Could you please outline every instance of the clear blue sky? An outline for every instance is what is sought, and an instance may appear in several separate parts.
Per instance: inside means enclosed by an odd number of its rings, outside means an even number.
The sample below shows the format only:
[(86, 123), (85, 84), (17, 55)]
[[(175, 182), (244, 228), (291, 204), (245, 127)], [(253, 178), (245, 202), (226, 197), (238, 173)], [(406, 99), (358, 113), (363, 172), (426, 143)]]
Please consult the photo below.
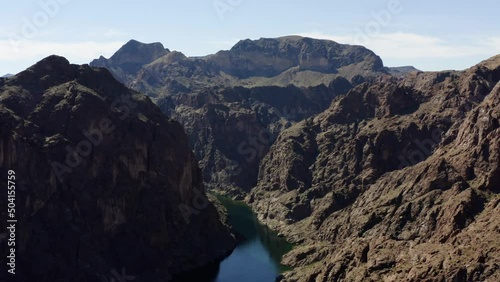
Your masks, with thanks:
[[(215, 0), (185, 1), (149, 0), (136, 1), (114, 0), (27, 0), (23, 1), (4, 1), (0, 14), (0, 74), (18, 72), (50, 54), (58, 54), (67, 57), (72, 63), (86, 63), (102, 54), (108, 57), (131, 38), (144, 42), (162, 42), (168, 49), (180, 51), (190, 56), (210, 54), (222, 49), (228, 49), (240, 39), (281, 36), (295, 34), (336, 40), (340, 43), (363, 44), (381, 56), (386, 66), (412, 65), (423, 70), (464, 69), (492, 56), (500, 53), (500, 3), (495, 0), (488, 0), (475, 3), (471, 1), (401, 0), (387, 0), (363, 0), (337, 1), (333, 0), (309, 1)], [(57, 3), (51, 9), (43, 8), (41, 3)]]

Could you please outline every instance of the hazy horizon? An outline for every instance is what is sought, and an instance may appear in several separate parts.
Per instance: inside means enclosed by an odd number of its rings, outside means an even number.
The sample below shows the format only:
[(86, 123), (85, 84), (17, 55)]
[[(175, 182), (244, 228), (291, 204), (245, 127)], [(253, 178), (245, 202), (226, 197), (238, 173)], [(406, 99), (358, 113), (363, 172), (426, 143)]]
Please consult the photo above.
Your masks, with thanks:
[(481, 4), (467, 3), (401, 0), (355, 1), (346, 2), (334, 1), (314, 1), (307, 4), (297, 1), (289, 1), (286, 6), (276, 1), (214, 0), (198, 2), (169, 2), (153, 0), (146, 0), (139, 3), (124, 3), (114, 0), (104, 2), (67, 0), (30, 0), (15, 4), (7, 3), (0, 14), (4, 20), (0, 33), (0, 75), (22, 71), (43, 58), (53, 54), (64, 56), (73, 63), (87, 63), (101, 55), (109, 57), (131, 38), (146, 43), (161, 42), (167, 49), (180, 51), (188, 56), (202, 56), (229, 49), (238, 41), (244, 39), (272, 38), (291, 35), (296, 35), (333, 40), (339, 43), (362, 45), (379, 55), (387, 66), (393, 67), (410, 65), (425, 71), (435, 71), (453, 69), (462, 70), (500, 53), (500, 30), (495, 16), (500, 4), (494, 1), (487, 1)]

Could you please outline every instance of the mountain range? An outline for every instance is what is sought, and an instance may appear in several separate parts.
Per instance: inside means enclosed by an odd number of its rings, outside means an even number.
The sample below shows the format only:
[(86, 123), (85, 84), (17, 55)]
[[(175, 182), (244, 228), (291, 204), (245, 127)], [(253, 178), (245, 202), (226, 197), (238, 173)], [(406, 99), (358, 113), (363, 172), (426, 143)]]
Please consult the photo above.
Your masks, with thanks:
[(290, 84), (298, 86), (316, 86), (322, 84), (328, 85), (335, 77), (343, 77), (355, 83), (387, 73), (388, 69), (384, 67), (381, 59), (371, 51), (361, 46), (354, 46), (336, 43), (332, 41), (307, 38), (296, 36), (289, 36), (278, 38), (262, 38), (258, 40), (242, 40), (229, 50), (202, 57), (187, 57), (182, 53), (164, 48), (161, 43), (144, 44), (134, 40), (129, 41), (112, 56), (108, 59), (101, 57), (91, 62), (91, 66), (109, 68), (117, 79), (132, 88), (138, 90), (154, 98), (163, 96), (189, 92), (213, 86), (221, 86), (225, 87), (240, 86), (250, 87), (259, 86), (286, 86)]
[[(205, 193), (205, 188), (247, 202), (261, 221), (296, 245), (281, 261), (290, 268), (275, 281), (500, 281), (500, 196), (500, 54), (462, 71), (423, 72), (411, 67), (386, 68), (379, 56), (364, 47), (295, 36), (240, 41), (229, 50), (202, 57), (188, 57), (159, 43), (146, 44), (131, 40), (108, 59), (101, 57), (84, 66), (73, 65), (60, 56), (50, 56), (11, 78), (0, 78), (0, 169), (4, 176), (9, 168), (16, 171), (22, 189), (17, 198), (19, 228), (19, 263), (21, 281), (108, 281), (111, 269), (125, 269), (138, 281), (171, 281), (171, 276), (219, 261), (232, 251), (237, 241), (226, 221), (228, 216), (217, 200)], [(0, 251), (6, 253), (6, 237), (0, 234)], [(7, 197), (0, 198), (1, 206), (7, 206)], [(0, 210), (0, 217), (6, 217), (6, 210)], [(0, 270), (6, 267), (2, 256)]]
[[(386, 68), (379, 57), (364, 47), (344, 45), (329, 41), (291, 36), (273, 39), (242, 40), (229, 50), (205, 57), (188, 58), (179, 53), (167, 51), (152, 62), (145, 60), (121, 81), (127, 85), (152, 97), (166, 114), (181, 122), (185, 128), (210, 188), (243, 199), (253, 207), (262, 221), (299, 245), (284, 257), (284, 263), (295, 269), (281, 276), (282, 281), (481, 281), (499, 279), (498, 218), (492, 215), (499, 213), (500, 154), (499, 103), (500, 57), (494, 57), (464, 71), (423, 72), (411, 67)], [(91, 62), (95, 67), (107, 63), (113, 73), (119, 78), (116, 55), (126, 53), (127, 44), (112, 57)]]
[[(242, 40), (229, 50), (203, 57), (188, 58), (181, 53), (164, 48), (160, 43), (145, 44), (132, 40), (127, 43), (108, 59), (102, 57), (91, 62), (90, 66), (108, 68), (118, 80), (135, 90), (145, 93), (153, 99), (165, 114), (181, 122), (190, 138), (190, 143), (203, 171), (204, 179), (208, 186), (236, 196), (242, 196), (257, 183), (258, 167), (260, 161), (280, 131), (294, 123), (325, 110), (336, 95), (344, 94), (354, 86), (390, 75), (391, 69), (384, 67), (381, 58), (365, 47), (340, 44), (332, 41), (292, 36), (277, 38), (262, 38), (258, 40)], [(399, 74), (411, 71), (411, 68), (401, 68)]]

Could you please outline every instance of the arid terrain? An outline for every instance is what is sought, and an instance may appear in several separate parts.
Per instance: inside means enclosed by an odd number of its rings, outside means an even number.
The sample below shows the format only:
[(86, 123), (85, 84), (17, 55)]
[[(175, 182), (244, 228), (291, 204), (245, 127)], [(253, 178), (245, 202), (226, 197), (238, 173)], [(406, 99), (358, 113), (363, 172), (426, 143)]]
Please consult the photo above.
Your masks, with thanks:
[[(423, 72), (411, 66), (387, 67), (379, 56), (365, 47), (297, 36), (240, 40), (233, 48), (202, 57), (189, 57), (156, 43), (145, 44), (132, 39), (108, 58), (102, 56), (87, 65), (76, 65), (59, 56), (50, 56), (16, 75), (0, 78), (0, 171), (15, 170), (20, 177), (17, 194), (18, 220), (18, 281), (108, 281), (112, 270), (126, 269), (138, 281), (171, 281), (180, 274), (198, 273), (201, 267), (216, 264), (229, 255), (243, 239), (228, 222), (228, 212), (218, 197), (222, 195), (248, 204), (261, 222), (276, 232), (276, 236), (295, 245), (282, 258), (283, 271), (276, 281), (304, 282), (361, 281), (500, 282), (500, 54), (462, 71)], [(0, 233), (0, 252), (7, 253), (7, 235)], [(6, 262), (2, 256), (0, 269), (4, 275)], [(0, 218), (7, 218), (7, 209), (1, 209)], [(7, 197), (1, 197), (1, 206), (7, 206)]]
[[(210, 189), (247, 200), (263, 222), (299, 245), (283, 259), (294, 270), (283, 275), (282, 281), (500, 281), (499, 254), (500, 222), (495, 215), (499, 213), (500, 158), (499, 103), (500, 57), (496, 56), (464, 71), (422, 72), (412, 67), (386, 68), (378, 56), (361, 47), (348, 47), (327, 41), (295, 37), (284, 37), (276, 39), (242, 40), (228, 51), (201, 58), (190, 58), (168, 51), (156, 51), (155, 56), (143, 54), (140, 58), (122, 59), (130, 42), (108, 60), (101, 58), (91, 64), (107, 67), (128, 86), (151, 95), (163, 111), (184, 126)], [(142, 50), (164, 47), (151, 44), (138, 47)], [(129, 63), (136, 62), (134, 72), (123, 68)], [(190, 84), (182, 83), (187, 76)]]

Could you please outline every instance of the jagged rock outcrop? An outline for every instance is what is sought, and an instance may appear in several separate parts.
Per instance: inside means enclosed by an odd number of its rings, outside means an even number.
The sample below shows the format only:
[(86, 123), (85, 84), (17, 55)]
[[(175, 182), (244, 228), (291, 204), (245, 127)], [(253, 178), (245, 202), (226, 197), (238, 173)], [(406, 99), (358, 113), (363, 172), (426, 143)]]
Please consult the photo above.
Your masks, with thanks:
[(388, 78), (378, 83), (360, 85), (345, 95), (335, 99), (329, 109), (313, 118), (301, 122), (282, 132), (261, 163), (258, 185), (247, 198), (264, 222), (302, 245), (286, 255), (284, 262), (296, 268), (283, 276), (283, 281), (497, 281), (500, 277), (500, 216), (500, 133), (500, 56), (496, 56), (463, 72), (409, 73), (404, 79)]
[[(7, 170), (14, 170), (16, 175), (17, 261), (17, 276), (1, 277), (1, 281), (111, 281), (116, 273), (134, 276), (134, 281), (168, 281), (172, 275), (221, 258), (234, 246), (233, 237), (220, 222), (216, 210), (206, 199), (203, 188), (202, 177), (195, 157), (188, 146), (188, 140), (180, 124), (167, 118), (149, 98), (125, 87), (114, 79), (109, 70), (73, 65), (61, 57), (51, 56), (9, 79), (0, 79), (0, 173), (6, 180)], [(3, 229), (0, 239), (0, 253), (7, 254), (6, 237)], [(1, 275), (7, 275), (5, 256), (0, 257)], [(0, 197), (1, 207), (7, 207), (7, 197)], [(5, 220), (7, 209), (1, 208), (0, 217)]]
[(309, 88), (298, 88), (294, 86), (284, 87), (256, 87), (251, 89), (240, 87), (220, 89), (214, 88), (192, 93), (163, 98), (158, 100), (158, 104), (167, 115), (183, 124), (190, 138), (191, 146), (200, 162), (205, 181), (210, 188), (236, 196), (243, 196), (256, 185), (259, 166), (260, 162), (280, 132), (293, 124), (324, 110), (335, 96), (344, 94), (353, 87), (345, 78), (337, 78), (327, 87), (323, 85)]

